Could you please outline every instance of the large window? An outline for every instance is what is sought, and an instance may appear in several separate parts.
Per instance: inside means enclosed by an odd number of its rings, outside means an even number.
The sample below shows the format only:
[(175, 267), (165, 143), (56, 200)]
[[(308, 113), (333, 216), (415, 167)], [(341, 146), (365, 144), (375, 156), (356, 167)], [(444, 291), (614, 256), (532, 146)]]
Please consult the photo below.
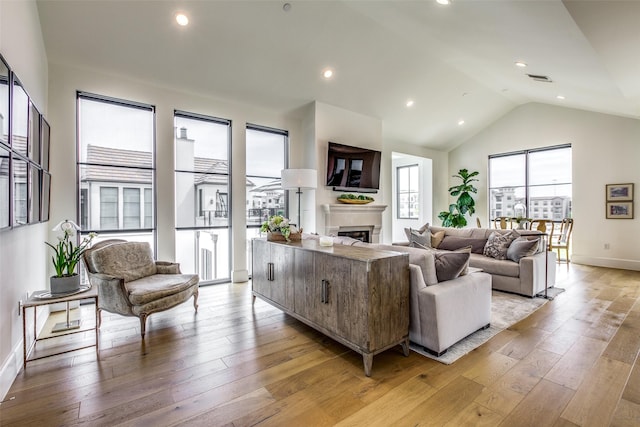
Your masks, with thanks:
[(175, 184), (176, 228), (176, 260), (180, 263), (183, 273), (194, 273), (199, 275), (202, 284), (229, 281), (231, 269), (231, 258), (230, 229), (231, 225), (230, 198), (230, 164), (229, 159), (231, 127), (231, 121), (176, 110), (174, 118), (176, 132), (175, 139)]
[(571, 145), (560, 146), (491, 156), (489, 158), (489, 181), (490, 215), (491, 219), (502, 216), (514, 217), (521, 216), (536, 219), (549, 219), (555, 221), (560, 221), (566, 217), (571, 217), (572, 174), (571, 151)]
[(419, 209), (420, 204), (419, 195), (419, 168), (417, 164), (415, 165), (401, 166), (397, 168), (397, 195), (398, 199), (397, 203), (398, 209), (398, 219), (418, 219), (420, 214)]
[(78, 194), (78, 215), (83, 234), (95, 230), (99, 235), (99, 239), (118, 238), (139, 241), (147, 241), (155, 248), (154, 209), (155, 162), (154, 111), (153, 106), (80, 92), (77, 97), (78, 103), (78, 167), (80, 188)]
[(288, 216), (286, 192), (281, 188), (281, 170), (286, 168), (288, 164), (287, 157), (288, 131), (273, 129), (249, 124), (246, 131), (246, 206), (248, 271), (251, 272), (251, 239), (259, 236), (259, 228), (262, 222), (272, 215), (278, 214)]

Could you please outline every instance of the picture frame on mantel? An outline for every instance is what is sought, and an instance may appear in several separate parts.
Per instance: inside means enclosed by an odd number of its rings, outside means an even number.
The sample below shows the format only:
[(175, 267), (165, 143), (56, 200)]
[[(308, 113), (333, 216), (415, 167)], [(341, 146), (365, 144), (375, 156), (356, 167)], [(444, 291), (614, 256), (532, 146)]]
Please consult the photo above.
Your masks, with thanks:
[(633, 202), (634, 183), (626, 183), (624, 184), (606, 184), (606, 202), (621, 202), (626, 201)]

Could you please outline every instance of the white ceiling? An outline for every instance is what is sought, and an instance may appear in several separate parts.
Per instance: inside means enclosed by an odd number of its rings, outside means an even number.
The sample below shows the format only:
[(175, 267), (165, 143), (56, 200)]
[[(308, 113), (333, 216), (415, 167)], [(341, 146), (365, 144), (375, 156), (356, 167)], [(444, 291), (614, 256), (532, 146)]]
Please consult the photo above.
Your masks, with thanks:
[[(640, 118), (640, 1), (587, 1), (455, 0), (447, 7), (430, 0), (402, 1), (290, 1), (290, 11), (283, 11), (284, 1), (190, 1), (38, 0), (38, 8), (49, 61), (93, 68), (185, 91), (238, 101), (288, 113), (315, 100), (381, 119), (385, 139), (412, 143), (442, 150), (450, 150), (516, 106), (529, 102), (540, 102), (636, 118)], [(179, 10), (187, 13), (191, 24), (183, 29), (175, 23), (174, 16)], [(524, 73), (547, 75), (553, 83), (533, 82)], [(335, 78), (325, 82), (320, 71), (329, 66), (335, 69)], [(513, 66), (518, 59), (530, 65), (524, 69)], [(404, 106), (408, 98), (415, 100), (413, 108)], [(562, 101), (555, 99), (558, 93), (567, 97)]]

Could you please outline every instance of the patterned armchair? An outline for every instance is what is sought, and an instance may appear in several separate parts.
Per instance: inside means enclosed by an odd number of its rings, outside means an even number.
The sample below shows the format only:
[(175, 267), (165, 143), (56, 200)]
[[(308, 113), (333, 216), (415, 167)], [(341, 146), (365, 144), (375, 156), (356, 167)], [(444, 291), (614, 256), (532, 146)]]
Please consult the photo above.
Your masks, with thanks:
[(172, 308), (186, 301), (192, 296), (194, 297), (194, 307), (197, 313), (197, 306), (199, 276), (192, 274), (181, 274), (178, 263), (154, 261), (150, 244), (142, 242), (132, 242), (116, 239), (110, 239), (96, 244), (84, 252), (83, 258), (91, 285), (98, 288), (98, 301), (99, 327), (101, 322), (101, 311), (103, 310), (122, 315), (140, 317), (141, 337), (145, 339), (146, 319), (150, 314)]

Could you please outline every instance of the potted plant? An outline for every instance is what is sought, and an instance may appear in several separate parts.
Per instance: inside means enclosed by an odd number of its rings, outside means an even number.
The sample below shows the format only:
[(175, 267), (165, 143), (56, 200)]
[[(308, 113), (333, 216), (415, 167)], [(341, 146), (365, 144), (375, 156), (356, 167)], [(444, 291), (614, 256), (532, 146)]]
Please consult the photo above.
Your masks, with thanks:
[(480, 173), (476, 171), (469, 173), (467, 169), (460, 169), (457, 175), (453, 175), (454, 178), (458, 178), (462, 180), (461, 184), (449, 188), (448, 190), (451, 196), (458, 197), (456, 203), (450, 204), (448, 211), (443, 211), (439, 213), (438, 218), (442, 220), (442, 227), (450, 227), (461, 228), (467, 225), (466, 214), (471, 215), (475, 213), (475, 202), (470, 193), (477, 193), (477, 190), (471, 183), (478, 180), (474, 178)]
[(54, 226), (53, 231), (62, 231), (63, 235), (58, 237), (58, 242), (55, 246), (47, 242), (44, 243), (54, 250), (55, 254), (52, 258), (52, 262), (56, 271), (56, 275), (50, 278), (50, 290), (52, 294), (62, 294), (75, 291), (80, 288), (80, 276), (76, 271), (77, 265), (82, 255), (97, 234), (92, 232), (86, 237), (82, 241), (79, 245), (74, 245), (72, 238), (80, 228), (73, 221), (65, 220)]
[(291, 240), (300, 240), (300, 234), (295, 225), (291, 225), (288, 219), (280, 215), (274, 215), (269, 217), (267, 221), (263, 222), (260, 229), (261, 232), (267, 232), (267, 240), (272, 241), (280, 241), (284, 240), (288, 242)]

